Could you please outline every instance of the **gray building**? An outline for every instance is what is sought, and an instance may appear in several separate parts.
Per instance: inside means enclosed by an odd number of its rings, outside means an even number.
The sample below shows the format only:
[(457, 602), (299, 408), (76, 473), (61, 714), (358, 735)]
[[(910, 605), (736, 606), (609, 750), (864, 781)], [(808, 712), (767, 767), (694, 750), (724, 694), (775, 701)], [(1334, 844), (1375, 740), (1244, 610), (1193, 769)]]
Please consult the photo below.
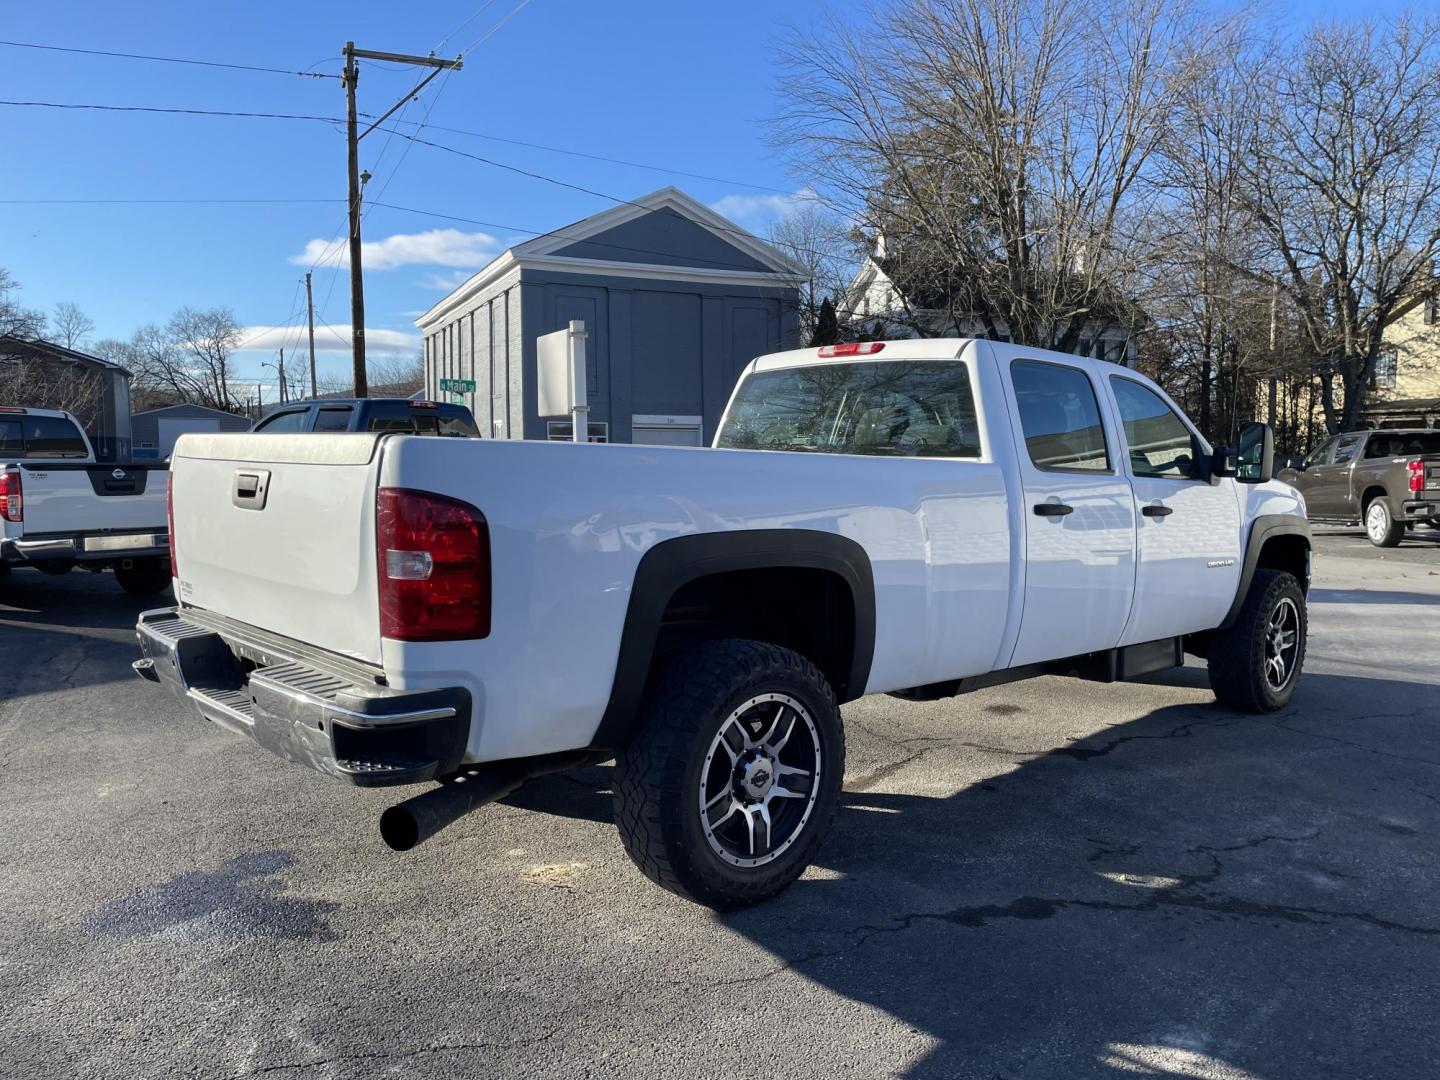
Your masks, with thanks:
[(63, 409), (73, 413), (85, 429), (99, 461), (114, 462), (131, 459), (130, 372), (122, 366), (93, 355), (47, 341), (0, 337), (0, 404), (25, 407)]
[(667, 188), (512, 247), (427, 311), (416, 323), (425, 337), (426, 396), (448, 400), (441, 379), (473, 380), (476, 390), (462, 394), (484, 436), (507, 438), (569, 438), (569, 420), (537, 415), (535, 339), (578, 320), (585, 322), (591, 437), (620, 442), (703, 444), (709, 441), (740, 371), (754, 356), (798, 345), (798, 269), (780, 252), (675, 188)]
[(210, 433), (243, 432), (250, 430), (251, 421), (248, 417), (195, 404), (176, 404), (135, 413), (131, 417), (134, 457), (144, 459), (162, 459), (170, 455), (179, 436), (188, 432)]

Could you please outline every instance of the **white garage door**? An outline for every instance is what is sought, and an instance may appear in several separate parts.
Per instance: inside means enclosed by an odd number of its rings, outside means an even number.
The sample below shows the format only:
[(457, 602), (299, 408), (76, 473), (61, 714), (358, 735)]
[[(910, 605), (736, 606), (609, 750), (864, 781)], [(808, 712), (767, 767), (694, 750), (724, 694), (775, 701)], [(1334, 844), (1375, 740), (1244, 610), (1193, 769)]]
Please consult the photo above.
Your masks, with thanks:
[(174, 446), (180, 435), (187, 433), (218, 433), (220, 429), (220, 420), (212, 418), (159, 418), (158, 423), (158, 453), (161, 458), (167, 457), (173, 452)]

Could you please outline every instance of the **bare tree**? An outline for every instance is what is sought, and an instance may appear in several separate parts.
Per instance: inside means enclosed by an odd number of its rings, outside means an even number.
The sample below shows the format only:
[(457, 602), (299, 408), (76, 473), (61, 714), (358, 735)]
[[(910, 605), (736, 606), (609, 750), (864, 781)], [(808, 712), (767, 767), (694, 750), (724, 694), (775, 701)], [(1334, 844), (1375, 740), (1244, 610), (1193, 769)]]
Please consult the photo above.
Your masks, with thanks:
[(166, 329), (166, 342), (174, 351), (174, 355), (166, 351), (164, 363), (169, 364), (168, 377), (183, 390), (186, 399), (195, 403), (229, 411), (235, 410), (238, 402), (231, 384), (230, 358), (243, 336), (242, 329), (233, 312), (225, 308), (196, 309), (185, 306), (172, 317)]
[(805, 273), (801, 286), (798, 314), (802, 339), (811, 342), (815, 337), (824, 303), (828, 298), (833, 309), (840, 308), (854, 267), (859, 260), (859, 249), (851, 228), (841, 216), (817, 201), (804, 201), (795, 211), (777, 220), (770, 230), (767, 239)]
[(0, 268), (0, 338), (9, 337), (27, 341), (39, 338), (44, 333), (45, 317), (43, 313), (23, 306), (16, 297), (20, 287), (7, 270)]
[(1418, 289), (1430, 287), (1440, 248), (1440, 17), (1402, 18), (1381, 30), (1370, 24), (1337, 24), (1311, 29), (1288, 54), (1276, 47), (1248, 52), (1237, 60), (1242, 76), (1261, 88), (1253, 142), (1244, 158), (1240, 202), (1263, 232), (1268, 245), (1266, 262), (1243, 267), (1260, 278), (1275, 282), (1293, 311), (1317, 375), (1325, 423), (1331, 433), (1356, 428), (1372, 382), (1386, 322)]
[(1187, 0), (1119, 0), (1083, 6), (1062, 0), (891, 0), (862, 28), (832, 23), (828, 33), (796, 39), (787, 90), (791, 102), (779, 129), (798, 159), (852, 207), (867, 231), (883, 240), (891, 276), (927, 310), (943, 304), (952, 326), (915, 327), (923, 332), (973, 332), (1070, 350), (1095, 322), (1133, 324), (1137, 319), (1125, 287), (1138, 265), (1134, 237), (1146, 215), (1144, 177), (1190, 75), (1187, 46), (1205, 33)]
[(67, 348), (75, 349), (80, 347), (96, 328), (94, 322), (73, 302), (63, 301), (56, 304), (49, 326), (49, 332), (53, 341)]
[(382, 390), (386, 396), (407, 397), (425, 386), (424, 355), (416, 354), (411, 356), (392, 355), (378, 356), (371, 359), (368, 364), (370, 373), (369, 382), (372, 390)]

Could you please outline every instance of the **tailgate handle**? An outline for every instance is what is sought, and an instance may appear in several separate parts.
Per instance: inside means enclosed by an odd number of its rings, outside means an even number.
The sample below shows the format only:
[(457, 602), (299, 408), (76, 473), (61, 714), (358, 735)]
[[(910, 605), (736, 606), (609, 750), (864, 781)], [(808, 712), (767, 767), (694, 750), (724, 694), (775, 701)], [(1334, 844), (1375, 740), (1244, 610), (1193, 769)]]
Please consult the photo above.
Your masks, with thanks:
[(264, 510), (270, 475), (269, 470), (242, 470), (235, 473), (231, 502), (238, 508), (253, 510)]

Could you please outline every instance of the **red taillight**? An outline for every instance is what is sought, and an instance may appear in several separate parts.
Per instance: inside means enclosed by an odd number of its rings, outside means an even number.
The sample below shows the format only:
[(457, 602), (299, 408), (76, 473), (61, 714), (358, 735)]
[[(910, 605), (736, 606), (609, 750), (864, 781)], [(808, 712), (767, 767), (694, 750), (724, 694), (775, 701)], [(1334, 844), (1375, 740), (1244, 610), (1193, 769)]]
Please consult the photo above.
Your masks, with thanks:
[(178, 578), (178, 568), (176, 550), (176, 544), (177, 540), (174, 521), (173, 498), (173, 474), (167, 471), (167, 516), (168, 538), (170, 569), (172, 578)]
[(377, 500), (377, 559), (381, 636), (404, 641), (433, 641), (484, 638), (489, 635), (491, 619), (491, 574), (488, 527), (482, 512), (466, 503), (435, 494), (396, 488), (381, 488)]
[(884, 347), (884, 342), (858, 342), (823, 346), (818, 349), (818, 356), (822, 358), (840, 357), (860, 355), (869, 355), (880, 352)]
[(18, 469), (11, 469), (0, 472), (0, 519), (12, 522), (23, 522), (23, 493), (20, 473)]
[(1414, 492), (1420, 492), (1425, 489), (1426, 481), (1426, 463), (1421, 460), (1413, 460), (1408, 463), (1409, 475), (1409, 491)]

